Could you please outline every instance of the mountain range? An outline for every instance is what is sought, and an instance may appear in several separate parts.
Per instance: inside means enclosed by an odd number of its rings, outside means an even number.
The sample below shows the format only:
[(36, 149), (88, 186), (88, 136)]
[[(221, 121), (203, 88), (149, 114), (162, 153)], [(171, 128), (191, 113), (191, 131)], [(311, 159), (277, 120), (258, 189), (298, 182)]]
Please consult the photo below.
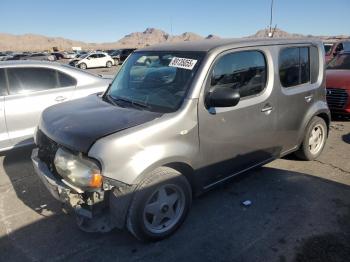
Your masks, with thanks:
[[(67, 39), (60, 37), (49, 37), (41, 35), (32, 34), (16, 35), (4, 33), (0, 33), (0, 51), (37, 51), (50, 50), (54, 47), (56, 47), (60, 50), (71, 50), (72, 47), (80, 47), (83, 49), (107, 49), (127, 47), (137, 47), (135, 48), (166, 42), (194, 41), (206, 39), (216, 39), (221, 37), (211, 34), (205, 37), (199, 35), (191, 32), (186, 32), (180, 35), (173, 35), (161, 30), (153, 28), (148, 28), (142, 32), (133, 32), (114, 42), (100, 43), (89, 43)], [(290, 38), (297, 37), (311, 37), (311, 35), (291, 34), (280, 29), (276, 29), (273, 37), (286, 37)], [(259, 30), (256, 34), (246, 37), (256, 38), (267, 37), (268, 33), (267, 29)], [(342, 35), (340, 36), (315, 36), (325, 40), (332, 40), (337, 39), (348, 38), (350, 36)]]

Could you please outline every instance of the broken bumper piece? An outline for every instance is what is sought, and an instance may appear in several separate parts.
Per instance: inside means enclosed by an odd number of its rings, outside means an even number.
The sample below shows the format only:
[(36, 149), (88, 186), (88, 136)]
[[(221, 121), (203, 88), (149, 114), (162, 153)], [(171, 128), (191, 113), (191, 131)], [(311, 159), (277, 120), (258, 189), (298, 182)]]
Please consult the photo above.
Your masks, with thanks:
[(74, 209), (77, 216), (77, 221), (78, 225), (82, 230), (90, 232), (105, 232), (109, 231), (115, 227), (113, 224), (108, 211), (108, 206), (106, 205), (105, 196), (107, 192), (103, 191), (97, 192), (85, 192), (81, 189), (74, 186), (62, 179), (55, 177), (44, 162), (39, 159), (38, 154), (38, 149), (34, 149), (31, 156), (33, 165), (36, 172), (40, 179), (54, 198)]

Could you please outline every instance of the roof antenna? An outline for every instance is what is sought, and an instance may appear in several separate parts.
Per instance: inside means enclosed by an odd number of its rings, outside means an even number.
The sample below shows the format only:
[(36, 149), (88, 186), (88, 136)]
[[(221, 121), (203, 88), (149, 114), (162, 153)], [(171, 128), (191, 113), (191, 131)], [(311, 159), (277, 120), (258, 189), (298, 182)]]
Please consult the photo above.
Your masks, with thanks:
[(274, 0), (271, 0), (270, 15), (270, 21), (269, 28), (268, 37), (272, 38), (277, 25), (276, 25), (274, 30), (272, 30), (273, 13), (273, 10)]
[(173, 24), (172, 15), (170, 18), (171, 34), (171, 38), (173, 35)]

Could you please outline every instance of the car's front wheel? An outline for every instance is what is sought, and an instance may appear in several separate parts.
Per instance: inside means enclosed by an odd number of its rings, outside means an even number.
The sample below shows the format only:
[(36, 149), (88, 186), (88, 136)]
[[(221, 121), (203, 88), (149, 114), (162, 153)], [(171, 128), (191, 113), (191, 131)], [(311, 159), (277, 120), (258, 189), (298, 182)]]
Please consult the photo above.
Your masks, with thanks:
[(107, 61), (106, 66), (107, 68), (111, 68), (112, 66), (112, 62), (111, 61)]
[(175, 170), (167, 167), (161, 167), (152, 172), (149, 176), (142, 180), (137, 189), (128, 212), (127, 225), (128, 230), (138, 239), (144, 241), (154, 241), (163, 239), (174, 233), (183, 222), (190, 208), (192, 200), (192, 194), (191, 187), (187, 179)]
[(328, 134), (327, 126), (325, 122), (322, 118), (318, 117), (314, 117), (310, 122), (306, 130), (303, 141), (299, 149), (296, 153), (296, 156), (303, 160), (313, 160), (317, 158), (321, 154), (323, 149), (325, 145)]
[(87, 69), (87, 65), (85, 63), (81, 63), (80, 65), (79, 63), (79, 68), (84, 70)]

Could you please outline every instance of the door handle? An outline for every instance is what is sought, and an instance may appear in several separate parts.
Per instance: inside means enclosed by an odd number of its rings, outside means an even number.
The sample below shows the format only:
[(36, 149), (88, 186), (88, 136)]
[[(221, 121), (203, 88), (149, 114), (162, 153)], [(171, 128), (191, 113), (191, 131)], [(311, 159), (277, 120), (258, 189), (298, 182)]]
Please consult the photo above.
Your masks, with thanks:
[(58, 102), (62, 102), (66, 100), (67, 98), (63, 96), (59, 96), (55, 98), (55, 101)]
[(264, 106), (261, 110), (261, 112), (265, 113), (267, 115), (271, 113), (273, 109), (274, 108), (270, 105), (268, 104)]
[(305, 96), (305, 101), (308, 103), (312, 101), (313, 97), (313, 95), (308, 95), (310, 96)]

